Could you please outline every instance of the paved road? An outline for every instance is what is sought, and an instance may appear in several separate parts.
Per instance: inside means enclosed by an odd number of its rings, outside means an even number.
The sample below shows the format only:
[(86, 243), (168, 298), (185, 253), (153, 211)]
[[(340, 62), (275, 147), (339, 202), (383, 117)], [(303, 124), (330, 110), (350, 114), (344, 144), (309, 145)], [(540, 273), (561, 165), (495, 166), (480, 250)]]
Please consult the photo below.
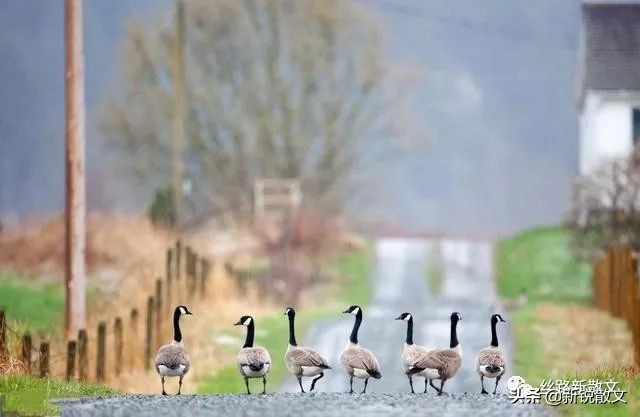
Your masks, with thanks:
[[(487, 346), (490, 340), (489, 318), (497, 307), (492, 267), (492, 248), (489, 243), (448, 240), (434, 241), (399, 239), (382, 239), (376, 243), (376, 270), (373, 280), (374, 296), (372, 305), (364, 309), (364, 317), (359, 337), (360, 343), (374, 352), (380, 362), (383, 376), (382, 380), (371, 380), (367, 392), (394, 393), (403, 393), (409, 390), (408, 382), (402, 371), (399, 357), (405, 339), (406, 323), (393, 320), (401, 313), (409, 310), (414, 316), (414, 342), (430, 347), (448, 347), (449, 342), (450, 314), (454, 311), (460, 312), (463, 318), (459, 325), (458, 335), (463, 351), (463, 367), (456, 377), (445, 385), (445, 391), (459, 393), (480, 392), (479, 379), (473, 369), (475, 355), (478, 350)], [(318, 384), (315, 388), (322, 392), (343, 392), (348, 390), (348, 380), (340, 365), (339, 357), (347, 342), (354, 318), (345, 315), (344, 319), (319, 324), (310, 330), (304, 344), (318, 349), (334, 367)], [(430, 264), (439, 265), (443, 273), (444, 283), (440, 294), (429, 294), (427, 282), (427, 271)], [(511, 352), (511, 334), (507, 326), (499, 329), (500, 342), (507, 352)], [(281, 388), (282, 392), (298, 392), (297, 382), (292, 378)], [(505, 378), (498, 391), (506, 394)], [(356, 390), (361, 389), (361, 381), (356, 381)]]
[[(284, 384), (280, 393), (263, 396), (232, 395), (167, 397), (151, 396), (127, 396), (62, 404), (62, 417), (153, 416), (208, 416), (215, 415), (238, 416), (353, 416), (355, 411), (368, 416), (398, 416), (416, 412), (422, 415), (432, 414), (441, 417), (508, 417), (551, 417), (551, 409), (540, 406), (511, 404), (501, 387), (502, 394), (495, 396), (479, 396), (479, 381), (473, 369), (474, 352), (488, 344), (490, 337), (489, 316), (496, 308), (495, 288), (492, 278), (492, 250), (489, 244), (446, 240), (439, 243), (418, 240), (386, 239), (376, 243), (376, 272), (373, 278), (374, 298), (372, 305), (366, 308), (360, 336), (361, 343), (372, 350), (380, 360), (383, 376), (382, 380), (372, 380), (367, 395), (345, 395), (349, 381), (339, 365), (339, 355), (347, 341), (353, 318), (347, 318), (318, 324), (311, 329), (304, 343), (320, 350), (335, 367), (318, 385), (319, 393), (301, 395), (294, 380)], [(448, 396), (436, 397), (432, 388), (427, 395), (409, 395), (407, 378), (402, 373), (399, 358), (404, 339), (405, 324), (392, 319), (404, 311), (413, 312), (416, 321), (415, 342), (434, 347), (448, 346), (449, 316), (452, 311), (458, 311), (464, 316), (458, 331), (463, 351), (463, 370), (445, 386)], [(427, 287), (427, 267), (430, 262), (440, 262), (444, 273), (444, 283), (441, 295), (429, 294)], [(511, 340), (509, 329), (505, 327), (499, 334), (504, 347), (510, 352)], [(356, 389), (362, 386), (359, 380)]]

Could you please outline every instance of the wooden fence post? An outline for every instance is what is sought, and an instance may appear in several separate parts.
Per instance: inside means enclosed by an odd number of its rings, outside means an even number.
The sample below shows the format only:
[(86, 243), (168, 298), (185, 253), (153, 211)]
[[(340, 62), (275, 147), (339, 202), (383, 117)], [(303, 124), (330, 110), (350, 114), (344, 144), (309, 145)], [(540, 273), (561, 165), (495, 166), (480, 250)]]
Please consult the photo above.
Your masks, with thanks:
[(156, 305), (155, 312), (156, 310), (155, 319), (155, 346), (160, 346), (162, 341), (162, 317), (163, 307), (162, 284), (162, 280), (158, 279), (156, 282), (156, 292), (155, 296), (156, 300)]
[(147, 303), (146, 328), (145, 334), (144, 355), (144, 368), (148, 370), (151, 366), (152, 338), (153, 319), (154, 301), (154, 297), (149, 297)]
[(171, 248), (168, 248), (166, 254), (165, 282), (165, 290), (166, 294), (165, 299), (166, 309), (167, 317), (171, 311), (172, 299), (172, 270), (173, 252)]
[(97, 335), (97, 346), (96, 369), (96, 380), (99, 382), (103, 382), (105, 379), (105, 362), (106, 328), (106, 323), (102, 321), (98, 324)]
[(32, 343), (31, 334), (27, 333), (22, 336), (21, 345), (21, 359), (24, 366), (27, 374), (30, 374), (31, 368)]
[(40, 374), (39, 374), (42, 379), (48, 376), (50, 372), (49, 355), (49, 342), (42, 342), (40, 345), (40, 359), (39, 357)]
[(197, 282), (196, 266), (197, 260), (197, 255), (192, 250), (191, 254), (190, 265), (190, 272), (189, 276), (190, 276), (189, 282), (190, 300), (194, 300), (195, 298), (197, 288), (198, 288), (196, 284)]
[(65, 377), (66, 381), (70, 381), (74, 377), (75, 373), (75, 367), (76, 353), (77, 345), (76, 341), (72, 340), (67, 342), (67, 352), (66, 369), (66, 373)]
[(6, 335), (6, 319), (4, 310), (0, 310), (0, 360), (5, 359), (8, 354), (7, 350)]
[(120, 317), (116, 317), (114, 324), (114, 365), (115, 375), (118, 376), (120, 375), (122, 370), (123, 354), (123, 329), (122, 320)]
[(139, 356), (133, 352), (137, 352), (131, 347), (133, 346), (137, 347), (140, 343), (141, 338), (139, 333), (138, 318), (139, 314), (137, 309), (133, 308), (130, 313), (130, 330), (129, 341), (133, 344), (128, 347), (127, 352), (130, 367), (134, 367), (139, 361)]
[(78, 333), (78, 372), (79, 380), (83, 382), (88, 381), (88, 338), (87, 333), (85, 329), (81, 329)]
[(181, 268), (182, 248), (182, 244), (180, 240), (176, 240), (175, 257), (175, 278), (176, 280), (180, 280), (181, 276)]
[(207, 283), (209, 275), (210, 269), (210, 264), (205, 258), (201, 259), (200, 278), (200, 291), (202, 299), (206, 298), (207, 288)]

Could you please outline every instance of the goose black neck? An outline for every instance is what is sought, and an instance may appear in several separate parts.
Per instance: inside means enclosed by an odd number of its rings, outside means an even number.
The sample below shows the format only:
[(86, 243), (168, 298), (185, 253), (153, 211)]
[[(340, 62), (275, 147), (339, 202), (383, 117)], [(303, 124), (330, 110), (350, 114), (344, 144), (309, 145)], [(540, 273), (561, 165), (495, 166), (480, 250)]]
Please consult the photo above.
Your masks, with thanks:
[(173, 318), (174, 336), (174, 341), (179, 342), (183, 341), (182, 340), (182, 335), (179, 324), (179, 320), (181, 315), (180, 311), (177, 308), (174, 312)]
[(290, 314), (288, 315), (289, 323), (289, 344), (292, 346), (297, 346), (297, 344), (295, 336), (295, 326), (294, 324), (295, 316), (294, 314)]
[(407, 322), (407, 330), (406, 339), (405, 343), (408, 345), (412, 345), (413, 343), (413, 319), (411, 316)]
[(352, 331), (350, 337), (350, 342), (354, 344), (358, 344), (358, 333), (362, 320), (362, 313), (360, 310), (356, 315), (356, 317)]
[(451, 322), (450, 343), (450, 348), (455, 348), (459, 344), (457, 336), (457, 328), (458, 320), (452, 320)]
[(491, 346), (496, 347), (498, 347), (499, 346), (498, 341), (496, 328), (497, 320), (492, 320), (491, 323), (491, 331), (492, 337), (491, 342)]
[(251, 321), (247, 327), (247, 332), (245, 342), (243, 348), (249, 348), (253, 347), (254, 339), (254, 323), (252, 319)]

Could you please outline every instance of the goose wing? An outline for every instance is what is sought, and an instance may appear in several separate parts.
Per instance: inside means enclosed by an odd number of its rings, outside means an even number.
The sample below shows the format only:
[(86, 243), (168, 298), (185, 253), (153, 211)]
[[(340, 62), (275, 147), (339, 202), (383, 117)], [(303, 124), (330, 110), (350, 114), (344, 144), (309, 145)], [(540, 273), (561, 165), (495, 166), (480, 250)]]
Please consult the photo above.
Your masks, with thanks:
[(441, 370), (450, 367), (458, 368), (461, 363), (461, 358), (458, 353), (451, 349), (438, 349), (430, 352), (424, 356), (416, 363), (416, 367), (424, 369), (436, 369)]
[(353, 348), (347, 349), (343, 354), (342, 360), (345, 367), (360, 369), (364, 370), (372, 376), (376, 378), (380, 378), (380, 366), (376, 358), (373, 353), (366, 349), (358, 346)]
[(417, 367), (419, 368), (422, 360), (428, 355), (430, 351), (426, 348), (421, 346), (413, 345), (408, 347), (403, 351), (402, 358), (403, 364), (406, 369), (411, 369)]
[(238, 364), (241, 366), (249, 366), (253, 370), (258, 370), (262, 369), (265, 364), (270, 364), (271, 360), (270, 356), (267, 350), (261, 347), (255, 347), (251, 348), (243, 348), (240, 352), (238, 358)]
[(477, 356), (477, 361), (479, 365), (484, 366), (501, 367), (505, 367), (505, 360), (503, 352), (499, 349), (491, 347), (482, 349)]
[(330, 368), (327, 362), (318, 352), (311, 348), (305, 347), (296, 347), (298, 348), (291, 349), (287, 354), (296, 365), (301, 366), (314, 366), (322, 368)]
[(185, 349), (183, 346), (176, 344), (168, 344), (160, 347), (157, 353), (155, 364), (156, 371), (159, 371), (159, 366), (163, 365), (168, 368), (173, 370), (183, 366), (185, 367), (184, 373), (188, 372), (190, 365), (189, 358)]

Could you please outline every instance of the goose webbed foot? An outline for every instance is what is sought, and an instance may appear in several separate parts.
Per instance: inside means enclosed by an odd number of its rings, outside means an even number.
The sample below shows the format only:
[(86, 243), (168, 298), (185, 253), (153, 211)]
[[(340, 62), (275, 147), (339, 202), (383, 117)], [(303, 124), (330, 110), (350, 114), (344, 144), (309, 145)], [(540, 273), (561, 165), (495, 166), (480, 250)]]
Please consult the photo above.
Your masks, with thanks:
[(481, 394), (488, 394), (488, 392), (483, 388), (481, 392)]

